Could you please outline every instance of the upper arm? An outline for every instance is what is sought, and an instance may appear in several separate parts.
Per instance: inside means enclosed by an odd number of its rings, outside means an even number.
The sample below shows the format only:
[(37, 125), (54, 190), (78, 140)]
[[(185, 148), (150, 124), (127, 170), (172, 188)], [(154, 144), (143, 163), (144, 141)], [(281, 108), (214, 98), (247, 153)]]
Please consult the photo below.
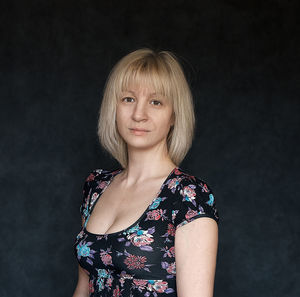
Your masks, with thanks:
[(218, 242), (218, 226), (215, 220), (208, 217), (203, 217), (203, 218), (195, 220), (181, 227), (176, 230), (175, 243), (176, 275), (178, 297), (212, 297), (213, 295), (215, 273)]
[(189, 178), (184, 179), (180, 182), (178, 195), (176, 195), (176, 200), (174, 204), (174, 223), (176, 228), (175, 239), (176, 280), (177, 283), (178, 297), (212, 297), (213, 293), (218, 241), (218, 228), (219, 216), (214, 195), (207, 183), (192, 176)]
[(78, 280), (76, 288), (74, 292), (73, 297), (88, 297), (89, 295), (89, 277), (88, 275), (80, 265), (78, 265)]

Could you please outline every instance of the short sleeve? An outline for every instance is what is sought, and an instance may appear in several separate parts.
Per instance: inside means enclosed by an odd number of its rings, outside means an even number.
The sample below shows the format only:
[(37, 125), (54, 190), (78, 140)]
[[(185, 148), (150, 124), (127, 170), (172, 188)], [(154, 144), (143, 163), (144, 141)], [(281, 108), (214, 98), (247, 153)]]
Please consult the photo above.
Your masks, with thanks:
[(215, 220), (218, 225), (219, 221), (219, 216), (214, 195), (212, 190), (207, 183), (200, 179), (191, 175), (190, 177), (184, 178), (180, 183), (178, 189), (178, 194), (177, 199), (175, 205), (174, 203), (173, 216), (175, 217), (174, 221), (176, 229), (198, 218), (203, 217), (209, 217)]
[(93, 186), (92, 186), (96, 176), (99, 174), (98, 170), (92, 170), (86, 178), (83, 185), (82, 197), (82, 201), (80, 207), (80, 212), (81, 214), (85, 219), (88, 215), (90, 206), (91, 194), (91, 193)]

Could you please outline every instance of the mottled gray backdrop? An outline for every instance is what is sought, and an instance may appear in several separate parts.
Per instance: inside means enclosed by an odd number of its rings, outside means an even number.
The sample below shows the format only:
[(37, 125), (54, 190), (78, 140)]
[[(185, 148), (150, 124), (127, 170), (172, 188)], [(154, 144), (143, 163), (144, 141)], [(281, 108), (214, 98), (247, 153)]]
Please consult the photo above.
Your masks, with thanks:
[(96, 134), (97, 116), (106, 77), (114, 63), (128, 52), (144, 46), (174, 51), (183, 63), (195, 98), (197, 129), (193, 146), (180, 168), (207, 181), (214, 191), (220, 216), (218, 258), (215, 283), (215, 297), (300, 297), (299, 280), (299, 184), (299, 116), (300, 112), (299, 71), (299, 0), (284, 0), (122, 1), (75, 1), (29, 0), (25, 1), (4, 1), (0, 4), (1, 24), (0, 62), (1, 132), (0, 150), (1, 154), (1, 192), (0, 297), (60, 297), (72, 296), (77, 280), (77, 263), (73, 253), (73, 242), (80, 228), (79, 207), (81, 200), (83, 182), (89, 172), (96, 168), (116, 169), (119, 165), (101, 150)]

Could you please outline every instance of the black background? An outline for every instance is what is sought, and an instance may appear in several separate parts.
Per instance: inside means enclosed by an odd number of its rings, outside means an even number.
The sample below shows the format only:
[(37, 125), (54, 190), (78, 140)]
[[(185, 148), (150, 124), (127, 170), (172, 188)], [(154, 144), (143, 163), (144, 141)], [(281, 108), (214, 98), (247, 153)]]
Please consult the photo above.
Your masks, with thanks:
[(96, 129), (101, 96), (106, 78), (114, 63), (130, 51), (143, 47), (173, 51), (183, 63), (194, 96), (197, 120), (197, 129), (193, 147), (179, 167), (207, 181), (214, 191), (220, 216), (218, 257), (214, 296), (293, 297), (300, 296), (299, 281), (299, 214), (299, 171), (299, 56), (299, 0), (284, 0), (124, 1), (41, 1), (1, 1), (1, 143), (1, 197), (0, 296), (72, 296), (77, 281), (77, 263), (73, 253), (73, 242), (80, 228), (79, 208), (84, 180), (91, 170), (98, 168), (112, 169), (120, 166), (102, 150), (97, 140)]

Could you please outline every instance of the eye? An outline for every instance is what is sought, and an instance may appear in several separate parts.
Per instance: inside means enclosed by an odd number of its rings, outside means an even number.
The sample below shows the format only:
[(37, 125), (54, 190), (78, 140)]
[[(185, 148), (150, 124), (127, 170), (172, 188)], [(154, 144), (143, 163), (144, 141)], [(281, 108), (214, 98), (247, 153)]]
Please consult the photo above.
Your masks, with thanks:
[(154, 100), (150, 101), (156, 103), (154, 105), (158, 106), (163, 104), (159, 101), (157, 100), (156, 100)]
[[(130, 100), (135, 100), (131, 97), (126, 97), (122, 98), (122, 101), (128, 102), (133, 102)], [(128, 100), (129, 101), (127, 101), (127, 100)]]

